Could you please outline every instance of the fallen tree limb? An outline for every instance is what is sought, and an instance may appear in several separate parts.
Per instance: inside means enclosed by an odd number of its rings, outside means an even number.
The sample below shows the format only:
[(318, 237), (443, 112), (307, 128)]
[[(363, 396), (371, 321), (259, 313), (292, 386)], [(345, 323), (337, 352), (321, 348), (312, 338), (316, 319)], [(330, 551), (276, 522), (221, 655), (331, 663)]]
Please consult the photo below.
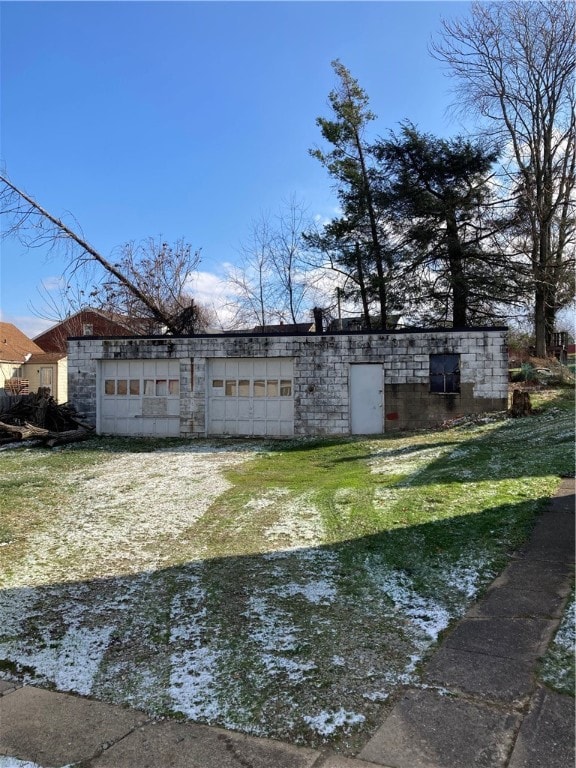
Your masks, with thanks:
[(11, 425), (0, 421), (0, 431), (4, 431), (15, 436), (20, 440), (39, 439), (49, 447), (53, 447), (56, 445), (74, 442), (86, 439), (91, 436), (92, 432), (83, 427), (73, 430), (58, 432), (51, 431), (44, 428), (27, 423), (23, 425)]
[(58, 433), (44, 442), (49, 447), (53, 447), (60, 445), (81, 441), (87, 439), (93, 434), (85, 429), (79, 429)]
[(14, 435), (18, 435), (21, 440), (40, 438), (49, 438), (55, 436), (59, 433), (31, 424), (27, 422), (23, 425), (13, 425), (2, 422), (0, 422), (0, 429)]

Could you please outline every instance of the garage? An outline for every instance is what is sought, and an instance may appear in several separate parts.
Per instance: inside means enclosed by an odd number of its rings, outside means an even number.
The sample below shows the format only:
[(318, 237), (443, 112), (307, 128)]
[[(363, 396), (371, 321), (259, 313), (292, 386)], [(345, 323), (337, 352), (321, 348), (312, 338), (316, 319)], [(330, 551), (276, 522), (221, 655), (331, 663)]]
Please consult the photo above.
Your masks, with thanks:
[(159, 360), (105, 360), (101, 362), (98, 409), (99, 424), (98, 429), (99, 433), (129, 436), (157, 436), (161, 437), (180, 436), (180, 365), (178, 360)]
[(208, 361), (208, 435), (273, 436), (290, 436), (294, 434), (293, 358), (214, 358)]
[[(100, 434), (176, 436), (183, 438), (204, 438), (208, 436), (254, 436), (258, 438), (361, 435), (433, 427), (459, 415), (505, 410), (508, 406), (508, 354), (505, 327), (468, 329), (402, 330), (386, 332), (289, 333), (214, 333), (191, 336), (111, 337), (73, 337), (68, 340), (68, 389), (70, 401), (85, 423), (93, 424)], [(458, 376), (436, 377), (439, 364), (445, 374), (447, 364)]]

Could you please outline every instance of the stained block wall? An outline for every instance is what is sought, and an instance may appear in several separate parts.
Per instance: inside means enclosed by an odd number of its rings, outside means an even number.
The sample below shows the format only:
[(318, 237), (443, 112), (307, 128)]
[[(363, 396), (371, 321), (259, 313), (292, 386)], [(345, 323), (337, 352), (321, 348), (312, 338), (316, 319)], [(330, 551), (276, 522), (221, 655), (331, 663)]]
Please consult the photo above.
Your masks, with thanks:
[[(181, 436), (200, 437), (207, 433), (207, 365), (211, 358), (290, 357), (294, 362), (294, 430), (296, 435), (350, 435), (350, 403), (349, 380), (350, 366), (359, 363), (377, 363), (382, 365), (384, 385), (382, 431), (419, 428), (436, 425), (447, 419), (467, 414), (506, 409), (508, 402), (508, 359), (505, 328), (479, 328), (462, 330), (430, 330), (285, 336), (211, 335), (190, 337), (74, 338), (68, 342), (68, 376), (69, 400), (84, 418), (95, 425), (99, 390), (99, 362), (103, 360), (176, 359), (180, 361), (180, 432)], [(430, 354), (460, 354), (461, 392), (452, 394), (430, 393)]]

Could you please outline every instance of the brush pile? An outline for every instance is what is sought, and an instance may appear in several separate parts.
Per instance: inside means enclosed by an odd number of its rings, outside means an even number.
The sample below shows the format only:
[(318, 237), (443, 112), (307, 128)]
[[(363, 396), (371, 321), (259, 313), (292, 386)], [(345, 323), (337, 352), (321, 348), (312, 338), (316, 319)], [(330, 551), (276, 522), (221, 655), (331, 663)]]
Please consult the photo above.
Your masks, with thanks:
[(11, 398), (0, 408), (0, 445), (31, 440), (48, 447), (84, 440), (93, 434), (93, 427), (78, 420), (75, 410), (68, 404), (58, 404), (50, 394), (49, 388), (40, 388), (37, 393)]

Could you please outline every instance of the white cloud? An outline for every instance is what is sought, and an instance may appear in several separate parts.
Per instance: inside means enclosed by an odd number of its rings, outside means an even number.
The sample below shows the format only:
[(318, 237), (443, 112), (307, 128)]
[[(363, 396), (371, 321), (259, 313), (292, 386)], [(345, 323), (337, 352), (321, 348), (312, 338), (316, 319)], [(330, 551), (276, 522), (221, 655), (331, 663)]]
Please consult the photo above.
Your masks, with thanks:
[(3, 313), (0, 309), (0, 321), (12, 324), (29, 338), (32, 339), (52, 327), (54, 322), (31, 315), (15, 315), (8, 313)]
[[(214, 312), (219, 326), (223, 328), (229, 328), (237, 313), (237, 302), (239, 289), (224, 277), (215, 273), (206, 271), (199, 271), (194, 275), (188, 286), (194, 298), (198, 303)], [(225, 269), (231, 265), (224, 264), (223, 268)]]
[(193, 293), (195, 299), (202, 304), (210, 304), (215, 301), (218, 302), (223, 299), (227, 299), (230, 292), (230, 288), (225, 279), (213, 273), (204, 271), (196, 272), (190, 283), (190, 289)]
[(62, 276), (50, 276), (42, 279), (41, 284), (43, 289), (48, 292), (60, 292), (66, 286), (66, 282)]

